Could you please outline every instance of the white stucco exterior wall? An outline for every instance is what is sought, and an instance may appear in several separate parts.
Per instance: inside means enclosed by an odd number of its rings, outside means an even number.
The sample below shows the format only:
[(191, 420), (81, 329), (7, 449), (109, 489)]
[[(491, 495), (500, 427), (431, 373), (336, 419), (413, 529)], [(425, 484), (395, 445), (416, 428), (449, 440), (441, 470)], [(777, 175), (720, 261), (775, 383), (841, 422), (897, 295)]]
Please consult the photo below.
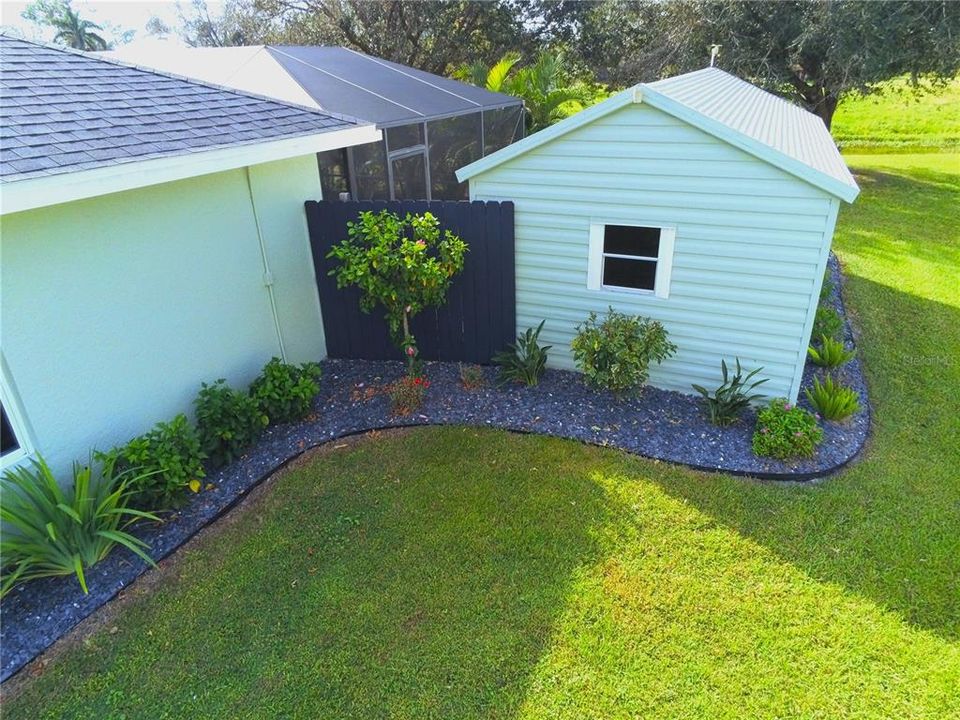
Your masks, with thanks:
[[(200, 383), (223, 377), (239, 387), (250, 381), (269, 357), (280, 354), (278, 323), (288, 361), (320, 360), (325, 354), (322, 325), (302, 202), (321, 197), (315, 157), (311, 155), (7, 215), (0, 220), (0, 345), (5, 378), (26, 422), (30, 442), (61, 474), (93, 448), (106, 449), (182, 412), (189, 412)], [(273, 278), (276, 320), (264, 278), (264, 253)]]

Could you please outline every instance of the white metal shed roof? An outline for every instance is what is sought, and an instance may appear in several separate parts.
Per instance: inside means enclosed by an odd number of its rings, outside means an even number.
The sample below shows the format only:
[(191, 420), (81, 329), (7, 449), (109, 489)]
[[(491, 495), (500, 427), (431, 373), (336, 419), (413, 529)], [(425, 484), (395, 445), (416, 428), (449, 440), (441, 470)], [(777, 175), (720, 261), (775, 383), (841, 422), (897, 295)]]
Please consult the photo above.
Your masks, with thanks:
[(527, 138), (460, 169), (457, 173), (458, 180), (463, 181), (631, 103), (646, 103), (691, 124), (821, 188), (849, 202), (859, 194), (859, 189), (828, 131), (819, 117), (783, 99), (717, 68), (705, 69), (646, 84), (639, 84)]

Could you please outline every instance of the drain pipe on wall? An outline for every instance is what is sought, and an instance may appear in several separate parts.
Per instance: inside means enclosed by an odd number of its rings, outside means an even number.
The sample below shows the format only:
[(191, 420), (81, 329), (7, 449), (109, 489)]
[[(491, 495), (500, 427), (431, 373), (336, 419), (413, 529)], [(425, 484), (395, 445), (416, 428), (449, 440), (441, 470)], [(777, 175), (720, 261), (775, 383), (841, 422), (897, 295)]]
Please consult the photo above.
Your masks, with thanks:
[(247, 187), (256, 228), (261, 254), (263, 273), (263, 283), (267, 289), (269, 301), (276, 331), (281, 360), (285, 362), (287, 361), (277, 306), (273, 287), (274, 283), (272, 274), (270, 270), (267, 253), (253, 192), (249, 165), (245, 169)]

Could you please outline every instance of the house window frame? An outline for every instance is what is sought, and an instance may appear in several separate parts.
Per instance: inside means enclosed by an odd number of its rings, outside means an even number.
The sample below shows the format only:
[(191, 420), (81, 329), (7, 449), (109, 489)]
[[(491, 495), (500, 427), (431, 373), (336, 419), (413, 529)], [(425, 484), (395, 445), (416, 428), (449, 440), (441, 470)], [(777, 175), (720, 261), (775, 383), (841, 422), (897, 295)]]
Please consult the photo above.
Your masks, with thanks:
[[(589, 231), (589, 242), (587, 286), (590, 291), (613, 293), (623, 293), (665, 299), (669, 297), (676, 233), (676, 226), (654, 221), (613, 219), (591, 219)], [(604, 253), (605, 230), (607, 226), (654, 228), (660, 231), (659, 243), (657, 257), (638, 256)], [(609, 256), (642, 261), (652, 261), (656, 263), (654, 283), (654, 289), (634, 288), (603, 284), (603, 271), (604, 259)]]
[(10, 469), (22, 463), (32, 457), (35, 449), (23, 410), (13, 389), (5, 361), (0, 357), (0, 399), (11, 430), (16, 439), (18, 445), (17, 449), (0, 456), (0, 470)]

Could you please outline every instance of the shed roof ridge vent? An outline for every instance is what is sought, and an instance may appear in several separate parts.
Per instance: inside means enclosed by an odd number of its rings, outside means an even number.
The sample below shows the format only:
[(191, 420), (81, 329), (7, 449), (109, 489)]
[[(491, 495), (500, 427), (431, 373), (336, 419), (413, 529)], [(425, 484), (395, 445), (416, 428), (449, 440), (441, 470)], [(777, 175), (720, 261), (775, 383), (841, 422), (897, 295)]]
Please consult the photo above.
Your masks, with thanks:
[(413, 113), (421, 117), (425, 117), (424, 114), (412, 108), (402, 104), (353, 82), (317, 66), (282, 50), (276, 46), (268, 46), (269, 50), (280, 54), (337, 80), (376, 97)]
[(453, 96), (465, 101), (477, 107), (483, 107), (481, 104), (466, 97), (454, 92), (441, 87), (435, 84), (404, 71), (380, 59), (359, 52), (348, 47), (344, 47), (344, 49), (378, 65), (435, 89)]

